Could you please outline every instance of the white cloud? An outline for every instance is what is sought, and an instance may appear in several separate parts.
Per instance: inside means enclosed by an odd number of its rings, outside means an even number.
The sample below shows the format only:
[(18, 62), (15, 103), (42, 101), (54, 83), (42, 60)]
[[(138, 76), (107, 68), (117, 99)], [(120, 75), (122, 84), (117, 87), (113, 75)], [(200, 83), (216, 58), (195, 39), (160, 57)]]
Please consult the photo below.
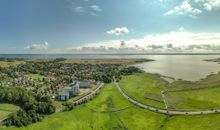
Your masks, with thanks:
[(115, 36), (123, 35), (129, 33), (129, 29), (128, 31), (127, 27), (122, 27), (120, 28), (116, 28), (112, 30), (107, 31), (107, 34), (112, 35), (117, 35)]
[(65, 1), (69, 4), (69, 8), (75, 12), (79, 14), (85, 14), (93, 16), (98, 16), (97, 14), (101, 12), (102, 12), (102, 8), (98, 5), (94, 5), (96, 4), (92, 5), (89, 3), (91, 3), (90, 0), (82, 0), (84, 4), (76, 2), (75, 0), (67, 0)]
[(194, 0), (194, 2), (199, 3), (201, 3), (204, 9), (208, 11), (211, 11), (215, 9), (220, 9), (220, 0)]
[(95, 5), (91, 5), (90, 8), (94, 11), (99, 12), (103, 10), (99, 7), (101, 6)]
[(171, 10), (165, 13), (164, 15), (183, 15), (188, 14), (190, 16), (196, 16), (194, 15), (199, 14), (203, 12), (199, 9), (192, 7), (190, 3), (189, 4), (189, 0), (184, 0), (181, 4), (175, 7)]
[(47, 50), (49, 45), (46, 41), (45, 43), (41, 44), (33, 44), (29, 45), (26, 47), (25, 48), (25, 49), (36, 50)]
[(103, 41), (95, 43), (90, 43), (83, 46), (71, 48), (67, 50), (71, 51), (69, 52), (196, 52), (200, 51), (205, 52), (220, 52), (220, 33), (208, 33), (204, 32), (200, 33), (196, 33), (185, 31), (182, 26), (179, 31), (160, 34), (154, 34), (146, 35), (144, 38), (128, 40), (122, 42), (121, 40), (117, 40)]
[(87, 10), (85, 8), (81, 6), (78, 6), (74, 8), (74, 11), (78, 13), (83, 13)]

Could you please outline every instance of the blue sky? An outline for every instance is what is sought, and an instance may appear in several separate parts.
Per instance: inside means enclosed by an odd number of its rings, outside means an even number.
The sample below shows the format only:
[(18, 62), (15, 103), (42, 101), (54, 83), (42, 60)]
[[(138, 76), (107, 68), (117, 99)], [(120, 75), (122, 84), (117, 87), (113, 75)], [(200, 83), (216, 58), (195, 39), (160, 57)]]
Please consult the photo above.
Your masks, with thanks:
[[(108, 44), (119, 44), (117, 49), (121, 47), (121, 42), (122, 40), (129, 44), (127, 47), (128, 49), (133, 44), (139, 48), (156, 44), (155, 38), (162, 39), (172, 38), (177, 39), (182, 36), (178, 35), (189, 35), (189, 37), (183, 37), (188, 41), (197, 43), (196, 39), (189, 39), (195, 36), (201, 37), (205, 36), (211, 39), (204, 39), (207, 44), (212, 43), (218, 45), (220, 29), (220, 0), (135, 0), (0, 0), (0, 53), (45, 53), (50, 52), (52, 53), (77, 51), (90, 48), (106, 48), (113, 48)], [(169, 40), (174, 44), (178, 44), (178, 40)], [(165, 40), (163, 44), (167, 44), (169, 43)], [(170, 34), (175, 31), (178, 34)], [(181, 43), (182, 47), (185, 43)], [(203, 42), (197, 44), (204, 44)]]

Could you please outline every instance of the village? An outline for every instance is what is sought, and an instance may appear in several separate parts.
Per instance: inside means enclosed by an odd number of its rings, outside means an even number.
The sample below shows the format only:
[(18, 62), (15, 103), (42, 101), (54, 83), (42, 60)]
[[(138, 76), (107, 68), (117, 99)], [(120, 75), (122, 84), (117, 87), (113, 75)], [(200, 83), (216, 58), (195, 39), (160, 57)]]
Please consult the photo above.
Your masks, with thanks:
[[(9, 66), (0, 66), (0, 102), (13, 105), (15, 105), (11, 107), (18, 107), (18, 110), (5, 116), (1, 118), (0, 123), (2, 120), (4, 124), (8, 126), (26, 126), (32, 123), (40, 121), (46, 116), (50, 114), (66, 111), (69, 111), (75, 108), (75, 107), (92, 99), (98, 94), (105, 85), (113, 81), (113, 76), (117, 80), (121, 79), (122, 75), (129, 75), (135, 72), (141, 72), (138, 68), (130, 66), (130, 67), (127, 66), (128, 64), (145, 61), (141, 59), (127, 60), (96, 60), (98, 61), (91, 60), (89, 61), (83, 60), (79, 62), (79, 60), (71, 60), (71, 62), (67, 62), (66, 63), (67, 59), (51, 59), (49, 60), (19, 60), (19, 64), (14, 64), (16, 61), (8, 61)], [(123, 64), (121, 64), (122, 61), (127, 61)]]
[(25, 89), (30, 90), (38, 94), (50, 96), (53, 100), (66, 101), (74, 97), (90, 92), (95, 89), (100, 82), (105, 82), (107, 83), (112, 81), (112, 76), (116, 74), (117, 75), (120, 67), (123, 67), (118, 64), (99, 64), (95, 65), (91, 64), (62, 63), (53, 61), (45, 62), (39, 62), (29, 61), (25, 64), (23, 64), (16, 66), (12, 66), (4, 68), (0, 68), (0, 86), (5, 87), (21, 87)]

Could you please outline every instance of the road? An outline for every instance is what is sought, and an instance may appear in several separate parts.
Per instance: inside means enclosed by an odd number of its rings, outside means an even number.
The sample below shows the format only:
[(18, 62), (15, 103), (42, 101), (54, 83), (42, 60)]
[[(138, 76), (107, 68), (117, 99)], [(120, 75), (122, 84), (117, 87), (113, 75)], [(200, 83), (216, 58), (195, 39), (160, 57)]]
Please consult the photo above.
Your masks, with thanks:
[(117, 83), (114, 77), (114, 83), (122, 95), (128, 100), (134, 104), (142, 108), (147, 109), (151, 111), (163, 114), (170, 115), (200, 115), (209, 114), (220, 113), (220, 109), (207, 110), (199, 111), (201, 110), (197, 111), (189, 111), (177, 110), (173, 110), (165, 109), (154, 106), (153, 106), (146, 104), (142, 103), (138, 101), (132, 97), (126, 94), (127, 93), (123, 90), (118, 82)]
[(81, 104), (81, 103), (94, 97), (101, 89), (104, 85), (104, 83), (100, 83), (96, 89), (87, 95), (85, 95), (85, 96), (80, 98), (73, 103), (77, 104)]

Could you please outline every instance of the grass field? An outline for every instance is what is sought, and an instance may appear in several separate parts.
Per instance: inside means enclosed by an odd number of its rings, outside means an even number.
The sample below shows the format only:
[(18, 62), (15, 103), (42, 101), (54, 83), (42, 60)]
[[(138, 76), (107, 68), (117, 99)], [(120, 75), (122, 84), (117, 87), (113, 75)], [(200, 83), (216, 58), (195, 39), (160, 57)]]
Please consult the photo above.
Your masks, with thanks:
[(220, 130), (220, 116), (218, 113), (217, 115), (213, 114), (215, 115), (191, 116), (177, 116), (169, 117), (164, 124), (163, 129), (161, 130)]
[(0, 120), (5, 119), (10, 113), (18, 111), (20, 108), (18, 106), (10, 104), (2, 103), (0, 105)]
[(173, 108), (184, 109), (205, 109), (220, 108), (220, 95), (219, 97), (220, 90), (220, 86), (216, 88), (209, 88), (197, 90), (191, 91), (175, 92), (171, 92), (166, 95), (167, 98), (169, 102), (169, 105), (173, 107)]
[(170, 107), (172, 108), (179, 109), (192, 109), (196, 110), (201, 109), (207, 109), (220, 108), (220, 95), (219, 97), (220, 89), (220, 73), (216, 74), (212, 74), (201, 80), (195, 82), (183, 81), (176, 81), (170, 84), (168, 90), (170, 91), (166, 93), (166, 98)]
[(128, 76), (124, 76), (120, 82), (119, 82), (121, 86), (125, 91), (127, 94), (135, 98), (139, 101), (152, 105), (160, 107), (164, 107), (164, 103), (161, 94), (161, 92), (165, 90), (168, 83), (168, 82), (163, 79), (161, 79), (159, 75), (146, 73), (139, 73), (137, 74)]
[(93, 100), (83, 105), (77, 107), (73, 110), (68, 112), (64, 112), (55, 114), (48, 117), (41, 122), (27, 126), (29, 127), (15, 128), (11, 127), (11, 128), (0, 127), (1, 130), (127, 130), (125, 129), (132, 130), (220, 130), (220, 114), (197, 116), (173, 116), (171, 117), (160, 114), (155, 113), (135, 106), (129, 102), (121, 95), (117, 89), (113, 84), (110, 84), (105, 86), (100, 94)]
[(23, 61), (16, 61), (12, 62), (0, 61), (0, 67), (4, 67), (15, 66), (21, 64), (25, 64), (25, 62)]
[[(150, 104), (155, 106), (164, 107), (164, 104), (163, 99), (161, 95), (161, 91), (168, 90), (169, 90), (169, 92), (165, 93), (165, 98), (167, 102), (169, 108), (177, 109), (181, 109), (186, 110), (184, 109), (194, 110), (220, 108), (220, 95), (219, 97), (220, 89), (220, 73), (207, 76), (207, 78), (195, 82), (183, 81), (175, 81), (171, 83), (168, 83), (162, 79), (161, 79), (159, 75), (153, 74), (143, 73), (139, 73), (141, 74), (137, 74), (128, 76), (124, 76), (120, 82), (120, 83), (122, 87), (126, 92), (129, 95), (144, 103)], [(177, 91), (171, 92), (173, 91), (174, 90), (179, 90)]]
[(2, 130), (41, 130), (39, 129), (46, 130), (103, 130), (122, 130), (126, 129), (137, 130), (145, 130), (146, 128), (150, 130), (156, 130), (160, 128), (160, 124), (164, 121), (165, 115), (155, 113), (142, 109), (138, 107), (134, 106), (124, 98), (113, 84), (105, 86), (101, 93), (93, 100), (83, 105), (77, 107), (73, 110), (69, 112), (65, 112), (56, 114), (51, 116), (36, 124), (33, 124), (27, 127), (21, 128), (0, 128)]

